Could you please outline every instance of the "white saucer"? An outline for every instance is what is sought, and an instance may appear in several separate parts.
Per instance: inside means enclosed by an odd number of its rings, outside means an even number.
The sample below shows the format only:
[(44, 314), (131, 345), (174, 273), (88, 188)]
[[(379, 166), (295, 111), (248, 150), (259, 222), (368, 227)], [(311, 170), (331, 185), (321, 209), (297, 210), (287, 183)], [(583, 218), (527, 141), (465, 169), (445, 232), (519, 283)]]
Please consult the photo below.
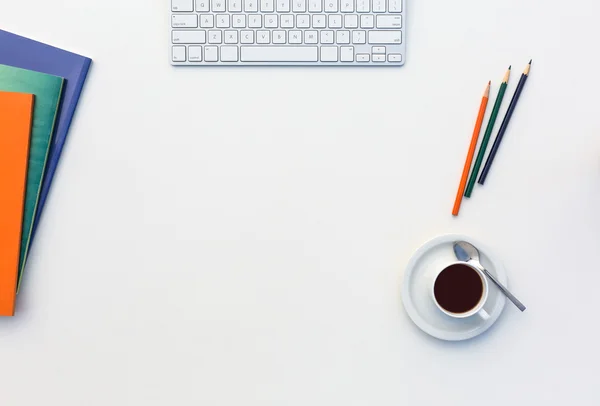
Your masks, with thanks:
[(457, 260), (453, 251), (453, 242), (458, 241), (466, 241), (477, 247), (480, 253), (480, 262), (486, 269), (497, 277), (501, 283), (507, 286), (507, 275), (503, 266), (484, 244), (467, 236), (454, 234), (439, 236), (427, 242), (416, 251), (407, 265), (405, 272), (402, 290), (402, 300), (406, 311), (415, 324), (425, 332), (436, 338), (454, 341), (470, 339), (488, 330), (496, 321), (503, 311), (506, 301), (505, 297), (490, 280), (490, 287), (489, 296), (484, 308), (489, 314), (491, 318), (484, 320), (477, 315), (462, 319), (456, 319), (446, 315), (437, 308), (431, 295), (431, 285), (436, 274), (448, 264)]

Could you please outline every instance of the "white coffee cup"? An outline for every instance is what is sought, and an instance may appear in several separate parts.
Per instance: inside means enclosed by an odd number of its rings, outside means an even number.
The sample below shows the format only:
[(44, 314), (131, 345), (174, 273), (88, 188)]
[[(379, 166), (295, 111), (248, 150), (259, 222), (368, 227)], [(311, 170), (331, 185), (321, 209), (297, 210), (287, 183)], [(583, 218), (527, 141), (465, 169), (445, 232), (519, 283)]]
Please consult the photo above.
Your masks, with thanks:
[[(489, 288), (487, 279), (485, 275), (481, 270), (466, 262), (458, 261), (449, 264), (437, 273), (431, 286), (431, 295), (434, 302), (440, 311), (451, 317), (461, 319), (477, 315), (486, 321), (490, 316), (483, 308), (488, 298)], [(447, 310), (439, 304), (436, 298), (434, 290), (435, 285), (438, 278), (441, 273), (452, 265), (462, 265), (470, 268), (480, 276), (483, 289), (481, 297), (477, 304), (466, 312), (459, 313), (455, 313)]]

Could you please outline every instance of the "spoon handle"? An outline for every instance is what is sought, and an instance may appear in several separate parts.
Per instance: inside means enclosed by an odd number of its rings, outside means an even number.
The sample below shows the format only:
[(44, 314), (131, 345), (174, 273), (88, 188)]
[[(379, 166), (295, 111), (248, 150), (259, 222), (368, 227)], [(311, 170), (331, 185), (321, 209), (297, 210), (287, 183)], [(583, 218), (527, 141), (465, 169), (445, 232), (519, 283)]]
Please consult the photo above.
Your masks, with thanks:
[(501, 282), (500, 282), (486, 269), (481, 265), (479, 263), (481, 269), (498, 287), (505, 295), (507, 297), (511, 300), (520, 311), (525, 311), (526, 307), (510, 292), (509, 292), (507, 288), (503, 286)]

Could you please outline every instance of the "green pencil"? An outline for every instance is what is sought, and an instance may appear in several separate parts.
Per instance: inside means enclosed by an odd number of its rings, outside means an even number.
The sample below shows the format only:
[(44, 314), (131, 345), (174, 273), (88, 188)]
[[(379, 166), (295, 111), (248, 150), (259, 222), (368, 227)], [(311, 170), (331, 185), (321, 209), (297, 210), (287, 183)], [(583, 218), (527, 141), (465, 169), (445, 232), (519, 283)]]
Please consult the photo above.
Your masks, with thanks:
[(468, 183), (464, 196), (468, 198), (470, 197), (481, 165), (483, 160), (490, 137), (505, 93), (510, 74), (511, 67), (509, 67), (500, 86), (497, 96), (483, 139), (472, 171)]

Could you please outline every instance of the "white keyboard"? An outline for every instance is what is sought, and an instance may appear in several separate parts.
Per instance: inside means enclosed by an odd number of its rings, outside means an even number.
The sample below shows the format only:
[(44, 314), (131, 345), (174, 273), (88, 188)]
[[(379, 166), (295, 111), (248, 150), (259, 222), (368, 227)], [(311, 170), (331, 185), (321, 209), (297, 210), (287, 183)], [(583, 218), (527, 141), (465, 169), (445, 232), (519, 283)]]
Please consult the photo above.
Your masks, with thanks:
[(404, 0), (170, 0), (170, 60), (173, 65), (369, 65), (402, 65), (405, 61), (405, 17)]

